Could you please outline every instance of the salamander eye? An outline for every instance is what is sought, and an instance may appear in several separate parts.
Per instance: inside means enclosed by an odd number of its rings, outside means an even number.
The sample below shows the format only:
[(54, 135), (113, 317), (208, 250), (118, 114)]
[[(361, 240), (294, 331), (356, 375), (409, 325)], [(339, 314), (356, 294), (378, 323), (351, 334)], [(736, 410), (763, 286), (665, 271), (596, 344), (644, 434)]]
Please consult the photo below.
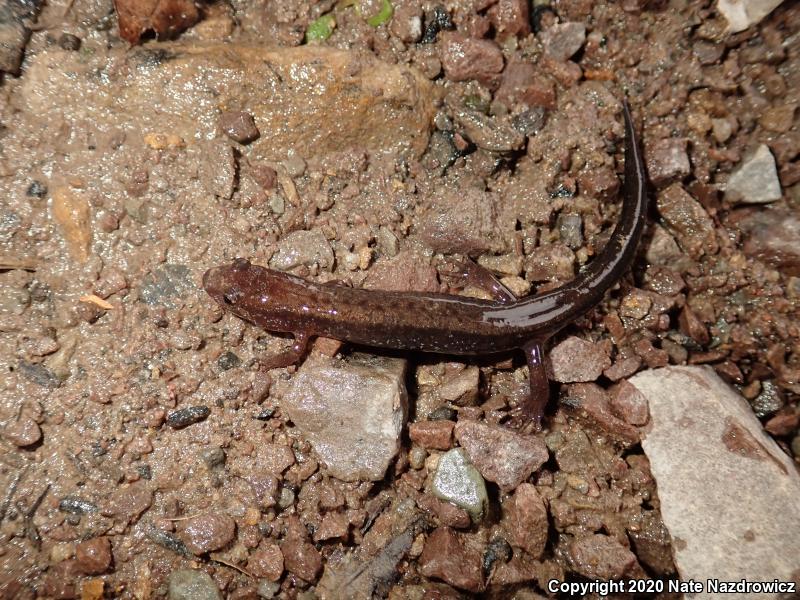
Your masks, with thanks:
[(233, 288), (228, 291), (224, 293), (222, 297), (223, 301), (226, 305), (234, 305), (242, 299), (243, 295), (242, 291), (237, 288)]

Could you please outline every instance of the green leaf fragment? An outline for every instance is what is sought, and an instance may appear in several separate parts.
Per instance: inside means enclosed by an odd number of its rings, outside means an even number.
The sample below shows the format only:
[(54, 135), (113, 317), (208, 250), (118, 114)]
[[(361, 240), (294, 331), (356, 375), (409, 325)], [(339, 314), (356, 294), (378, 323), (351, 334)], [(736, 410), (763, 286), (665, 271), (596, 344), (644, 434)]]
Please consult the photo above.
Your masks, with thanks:
[(305, 34), (305, 39), (306, 43), (326, 40), (331, 36), (336, 24), (335, 17), (331, 14), (325, 14), (310, 23)]
[(383, 0), (381, 10), (376, 14), (366, 19), (367, 24), (373, 27), (377, 27), (389, 21), (393, 14), (393, 7), (390, 0)]

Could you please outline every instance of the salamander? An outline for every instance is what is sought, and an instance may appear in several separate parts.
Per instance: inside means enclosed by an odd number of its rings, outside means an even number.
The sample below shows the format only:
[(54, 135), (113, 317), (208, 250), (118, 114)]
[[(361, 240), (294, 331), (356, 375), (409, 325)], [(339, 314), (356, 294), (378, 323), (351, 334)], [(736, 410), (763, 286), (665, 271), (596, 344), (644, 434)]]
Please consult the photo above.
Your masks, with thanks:
[(620, 217), (606, 246), (573, 280), (557, 288), (524, 299), (512, 301), (487, 300), (435, 293), (377, 291), (352, 288), (336, 284), (319, 284), (282, 272), (272, 270), (239, 258), (231, 264), (210, 269), (203, 276), (203, 287), (219, 305), (241, 318), (270, 331), (291, 333), (296, 336), (292, 349), (267, 361), (267, 367), (287, 366), (301, 359), (310, 336), (323, 336), (370, 346), (458, 355), (477, 355), (501, 353), (517, 349), (524, 350), (529, 368), (530, 395), (519, 409), (539, 429), (549, 395), (549, 384), (543, 362), (543, 345), (554, 334), (595, 306), (630, 266), (645, 224), (648, 207), (645, 170), (629, 107), (626, 101), (623, 106), (625, 129), (625, 155), (623, 200)]

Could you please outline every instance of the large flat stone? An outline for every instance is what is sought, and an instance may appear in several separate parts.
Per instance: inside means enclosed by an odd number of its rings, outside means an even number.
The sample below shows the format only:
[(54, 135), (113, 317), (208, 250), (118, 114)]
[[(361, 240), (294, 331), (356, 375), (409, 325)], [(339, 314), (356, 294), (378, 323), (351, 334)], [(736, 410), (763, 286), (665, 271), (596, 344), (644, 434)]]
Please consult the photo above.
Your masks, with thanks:
[(36, 114), (59, 135), (64, 121), (77, 124), (92, 123), (98, 132), (126, 130), (128, 144), (151, 132), (177, 135), (188, 143), (218, 135), (221, 111), (242, 111), (252, 115), (261, 136), (249, 145), (253, 152), (274, 160), (285, 159), (290, 148), (305, 158), (352, 149), (420, 156), (426, 147), (437, 96), (433, 85), (416, 70), (379, 61), (374, 56), (318, 46), (272, 49), (232, 44), (196, 45), (173, 43), (154, 43), (127, 51), (112, 51), (89, 57), (81, 53), (50, 49), (36, 56), (28, 71), (18, 107)]
[[(667, 367), (637, 374), (629, 380), (648, 400), (652, 423), (641, 442), (657, 483), (663, 520), (673, 540), (676, 567), (683, 580), (693, 579), (706, 584), (708, 579), (731, 581), (795, 581), (799, 574), (800, 556), (800, 477), (794, 464), (765, 433), (746, 400), (726, 384), (709, 367)], [(753, 598), (749, 593), (713, 593), (707, 588), (692, 598)], [(778, 594), (758, 594), (758, 598), (779, 598)]]

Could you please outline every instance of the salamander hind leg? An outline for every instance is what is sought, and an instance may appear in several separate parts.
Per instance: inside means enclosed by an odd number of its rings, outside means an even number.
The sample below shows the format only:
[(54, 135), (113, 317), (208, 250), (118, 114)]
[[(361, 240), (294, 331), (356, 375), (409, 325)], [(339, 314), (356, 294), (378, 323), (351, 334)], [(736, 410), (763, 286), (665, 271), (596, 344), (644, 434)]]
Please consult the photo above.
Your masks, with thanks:
[(482, 290), (491, 295), (494, 300), (501, 303), (510, 303), (517, 300), (513, 293), (488, 270), (467, 257), (463, 261), (452, 258), (446, 259), (439, 269), (440, 276), (444, 276), (447, 280), (452, 280), (455, 287), (462, 288), (472, 287)]
[(306, 353), (310, 337), (308, 333), (296, 333), (294, 341), (290, 348), (280, 353), (265, 358), (260, 361), (263, 368), (267, 370), (277, 368), (287, 367), (298, 363)]

